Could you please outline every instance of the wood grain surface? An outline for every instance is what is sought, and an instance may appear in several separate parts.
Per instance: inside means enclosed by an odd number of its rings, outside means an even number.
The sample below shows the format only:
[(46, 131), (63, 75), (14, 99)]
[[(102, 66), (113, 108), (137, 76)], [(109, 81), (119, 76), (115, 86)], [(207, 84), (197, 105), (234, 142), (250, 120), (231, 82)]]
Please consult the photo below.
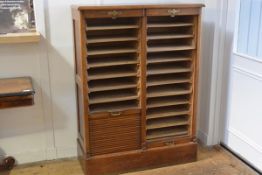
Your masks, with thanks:
[[(169, 166), (161, 168), (153, 169), (146, 170), (123, 174), (124, 175), (242, 175), (259, 175), (246, 165), (231, 154), (219, 146), (212, 148), (208, 148), (200, 147), (198, 150), (198, 161), (192, 163), (174, 166)], [(81, 167), (77, 160), (73, 159), (67, 159), (69, 160), (50, 161), (20, 166), (9, 172), (0, 172), (1, 175), (84, 175), (82, 171)]]
[(32, 79), (29, 77), (20, 77), (16, 78), (10, 78), (0, 79), (0, 109), (2, 109), (14, 107), (29, 106), (34, 104), (34, 95), (35, 91), (34, 91), (32, 83)]

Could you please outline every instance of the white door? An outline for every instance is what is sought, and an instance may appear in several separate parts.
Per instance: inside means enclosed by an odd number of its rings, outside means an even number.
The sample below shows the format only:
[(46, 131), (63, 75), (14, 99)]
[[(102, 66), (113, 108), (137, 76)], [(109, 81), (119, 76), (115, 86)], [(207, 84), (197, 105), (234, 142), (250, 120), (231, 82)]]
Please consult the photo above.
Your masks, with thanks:
[(226, 100), (222, 104), (225, 116), (224, 125), (222, 142), (234, 152), (243, 158), (260, 171), (262, 171), (262, 0), (228, 0), (227, 16), (227, 22), (225, 52), (225, 58), (229, 58), (225, 64), (228, 68), (229, 71), (224, 73), (228, 78), (228, 85), (224, 94)]

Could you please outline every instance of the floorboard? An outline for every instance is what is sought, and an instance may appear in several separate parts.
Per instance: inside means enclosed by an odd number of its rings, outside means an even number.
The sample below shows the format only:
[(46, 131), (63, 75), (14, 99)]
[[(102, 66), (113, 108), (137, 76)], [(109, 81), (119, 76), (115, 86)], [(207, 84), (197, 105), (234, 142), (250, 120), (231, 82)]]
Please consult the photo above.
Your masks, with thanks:
[[(136, 172), (127, 173), (122, 175), (258, 175), (258, 174), (230, 153), (221, 147), (217, 145), (216, 147), (210, 148), (199, 147), (198, 161), (197, 162), (179, 165), (147, 170)], [(45, 162), (37, 163), (29, 165), (18, 166), (13, 170), (9, 172), (0, 172), (0, 175), (83, 175), (81, 168), (77, 160), (70, 159), (70, 160), (49, 161)]]

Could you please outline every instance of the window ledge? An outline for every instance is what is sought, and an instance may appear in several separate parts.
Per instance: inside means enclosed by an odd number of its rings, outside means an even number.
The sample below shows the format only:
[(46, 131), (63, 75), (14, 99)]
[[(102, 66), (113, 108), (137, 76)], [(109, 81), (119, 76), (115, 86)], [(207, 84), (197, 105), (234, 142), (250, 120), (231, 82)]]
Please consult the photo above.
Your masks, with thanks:
[(26, 33), (12, 33), (4, 34), (0, 35), (0, 44), (7, 44), (24, 43), (36, 43), (40, 41), (40, 33), (38, 32), (28, 32)]

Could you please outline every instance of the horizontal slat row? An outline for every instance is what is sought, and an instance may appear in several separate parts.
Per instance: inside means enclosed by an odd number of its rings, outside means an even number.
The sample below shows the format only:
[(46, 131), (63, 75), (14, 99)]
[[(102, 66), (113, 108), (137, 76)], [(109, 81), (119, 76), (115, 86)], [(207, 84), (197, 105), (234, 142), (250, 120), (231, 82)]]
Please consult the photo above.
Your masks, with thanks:
[(88, 31), (96, 31), (100, 30), (104, 31), (105, 30), (114, 30), (129, 29), (135, 29), (139, 28), (139, 25), (131, 24), (128, 24), (124, 25), (110, 25), (98, 26), (100, 25), (96, 26), (87, 26), (86, 29)]
[(140, 78), (139, 71), (139, 58), (140, 54), (139, 43), (139, 38), (140, 18), (134, 17), (111, 19), (113, 18), (88, 18), (86, 21), (86, 37), (87, 59), (87, 69), (88, 99), (90, 116), (91, 115), (106, 113), (121, 112), (132, 109), (139, 109), (138, 105), (139, 103), (139, 90), (138, 83)]
[(146, 110), (147, 123), (146, 130), (147, 128), (146, 136), (147, 140), (163, 138), (169, 137), (184, 136), (189, 134), (191, 109), (192, 81), (192, 77), (194, 69), (193, 60), (193, 50), (196, 49), (194, 39), (194, 16), (181, 16), (173, 18), (166, 16), (152, 16), (148, 18), (147, 31), (147, 86), (147, 112)]

